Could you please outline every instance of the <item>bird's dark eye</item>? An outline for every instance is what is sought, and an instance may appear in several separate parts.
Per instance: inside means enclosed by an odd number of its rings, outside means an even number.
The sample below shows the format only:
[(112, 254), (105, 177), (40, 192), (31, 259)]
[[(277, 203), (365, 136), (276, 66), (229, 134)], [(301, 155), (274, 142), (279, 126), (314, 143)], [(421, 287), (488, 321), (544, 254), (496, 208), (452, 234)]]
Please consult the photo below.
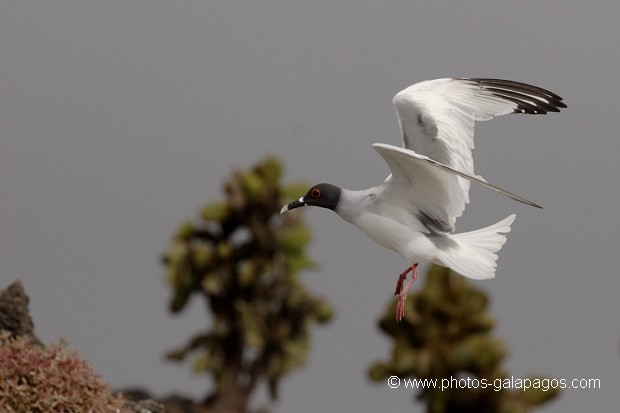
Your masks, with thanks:
[(315, 198), (319, 198), (321, 194), (321, 191), (317, 188), (313, 188), (310, 193), (311, 197)]

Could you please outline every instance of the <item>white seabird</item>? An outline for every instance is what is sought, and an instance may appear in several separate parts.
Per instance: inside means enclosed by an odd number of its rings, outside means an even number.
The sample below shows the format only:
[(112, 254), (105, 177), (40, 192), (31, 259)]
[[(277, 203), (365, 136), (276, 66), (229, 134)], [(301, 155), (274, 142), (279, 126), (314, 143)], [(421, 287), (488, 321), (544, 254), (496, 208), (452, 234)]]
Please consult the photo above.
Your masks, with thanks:
[[(463, 276), (474, 279), (486, 279), (495, 277), (497, 253), (506, 241), (506, 236), (515, 218), (514, 214), (491, 226), (466, 233), (454, 233), (455, 222), (469, 201), (469, 184), (473, 181), (525, 204), (540, 208), (537, 204), (489, 183), (475, 174), (472, 153), (475, 121), (489, 120), (497, 116), (512, 113), (541, 114), (556, 112), (566, 107), (560, 96), (539, 87), (507, 80), (475, 78), (444, 78), (417, 83), (396, 94), (393, 101), (400, 123), (403, 141), (403, 148), (381, 143), (372, 145), (389, 166), (391, 173), (382, 184), (365, 190), (354, 191), (324, 183), (313, 186), (302, 198), (283, 207), (281, 213), (303, 206), (316, 206), (331, 209), (379, 244), (400, 254), (412, 265), (399, 276), (395, 292), (398, 296), (397, 319), (402, 320), (408, 288), (417, 277), (417, 265), (422, 262), (431, 263), (450, 268)], [(413, 276), (403, 288), (403, 283), (410, 271)]]

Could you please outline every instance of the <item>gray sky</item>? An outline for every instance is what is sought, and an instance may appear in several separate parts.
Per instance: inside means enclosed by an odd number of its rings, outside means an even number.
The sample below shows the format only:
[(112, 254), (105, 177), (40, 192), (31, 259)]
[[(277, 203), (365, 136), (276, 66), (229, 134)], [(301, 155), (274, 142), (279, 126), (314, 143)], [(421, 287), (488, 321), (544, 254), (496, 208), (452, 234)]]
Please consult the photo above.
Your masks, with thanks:
[[(499, 77), (536, 84), (562, 95), (569, 107), (559, 115), (505, 117), (477, 125), (476, 171), (492, 182), (545, 206), (543, 210), (532, 209), (483, 189), (472, 188), (471, 203), (457, 223), (458, 232), (489, 225), (515, 212), (518, 218), (500, 257), (496, 279), (475, 283), (492, 295), (491, 310), (500, 322), (496, 334), (510, 346), (507, 370), (519, 378), (539, 373), (558, 378), (599, 378), (600, 390), (569, 390), (542, 412), (610, 411), (618, 406), (620, 382), (619, 218), (620, 140), (617, 133), (620, 60), (620, 2), (542, 1), (501, 2), (481, 1), (243, 1), (58, 1), (50, 2), (2, 1), (0, 7), (0, 285), (21, 277), (29, 295), (37, 333), (47, 341), (63, 335), (115, 386), (144, 385), (156, 392), (183, 391), (197, 396), (206, 393), (207, 380), (192, 376), (187, 367), (162, 362), (162, 353), (182, 342), (205, 324), (203, 305), (198, 300), (180, 317), (173, 318), (165, 311), (169, 295), (158, 259), (179, 222), (196, 214), (203, 202), (220, 198), (220, 183), (234, 167), (248, 167), (270, 153), (285, 158), (288, 180), (329, 181), (354, 190), (380, 183), (389, 172), (370, 144), (401, 142), (391, 99), (401, 89), (418, 81), (449, 76)], [(276, 412), (340, 412), (413, 410), (412, 392), (367, 381), (366, 366), (388, 356), (389, 342), (376, 330), (376, 321), (391, 297), (397, 274), (407, 265), (401, 257), (377, 245), (329, 211), (309, 209), (304, 213), (315, 234), (311, 254), (322, 270), (303, 275), (314, 292), (332, 301), (338, 314), (331, 326), (315, 330), (308, 366), (285, 380)]]

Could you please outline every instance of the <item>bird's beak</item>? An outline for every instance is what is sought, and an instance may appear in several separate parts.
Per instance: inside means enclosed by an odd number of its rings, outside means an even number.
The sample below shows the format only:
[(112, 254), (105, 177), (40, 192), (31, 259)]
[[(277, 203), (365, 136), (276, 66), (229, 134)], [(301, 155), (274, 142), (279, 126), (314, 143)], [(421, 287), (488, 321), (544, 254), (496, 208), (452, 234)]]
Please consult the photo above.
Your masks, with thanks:
[(298, 200), (290, 203), (286, 205), (281, 209), (280, 213), (283, 214), (288, 211), (297, 208), (302, 207), (307, 205), (308, 204), (303, 201), (303, 197)]

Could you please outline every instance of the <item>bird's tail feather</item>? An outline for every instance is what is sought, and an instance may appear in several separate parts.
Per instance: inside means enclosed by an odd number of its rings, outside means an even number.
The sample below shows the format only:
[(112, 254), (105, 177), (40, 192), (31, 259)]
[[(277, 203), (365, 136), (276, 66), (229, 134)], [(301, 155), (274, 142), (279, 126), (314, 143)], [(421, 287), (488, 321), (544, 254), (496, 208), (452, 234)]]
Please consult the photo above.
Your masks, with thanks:
[(498, 257), (496, 254), (502, 247), (506, 241), (506, 235), (511, 229), (510, 225), (514, 222), (516, 215), (512, 214), (501, 221), (488, 227), (464, 233), (456, 234), (451, 234), (450, 238), (458, 244), (458, 248), (452, 249), (439, 257), (444, 265), (464, 276), (473, 279), (487, 279), (495, 277), (496, 261)]

